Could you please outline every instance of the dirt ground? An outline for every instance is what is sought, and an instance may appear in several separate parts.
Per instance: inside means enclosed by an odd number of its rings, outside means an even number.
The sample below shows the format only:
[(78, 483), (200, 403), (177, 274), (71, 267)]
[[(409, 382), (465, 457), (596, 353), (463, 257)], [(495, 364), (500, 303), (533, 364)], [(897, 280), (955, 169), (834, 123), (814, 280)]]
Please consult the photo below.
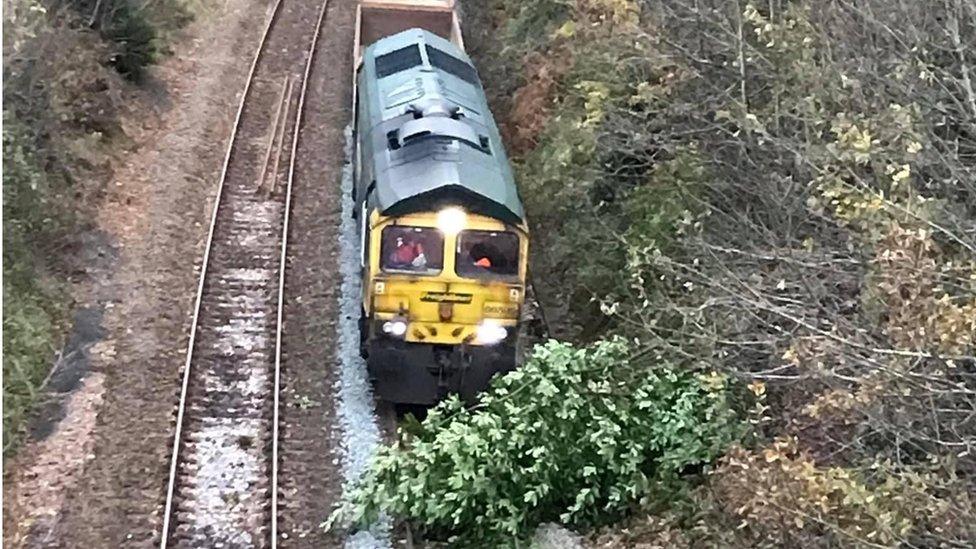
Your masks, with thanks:
[(214, 6), (187, 30), (189, 38), (176, 47), (175, 54), (156, 68), (136, 111), (126, 114), (125, 128), (135, 147), (122, 158), (107, 189), (96, 218), (97, 230), (107, 235), (117, 256), (114, 268), (95, 271), (77, 291), (82, 306), (102, 310), (103, 339), (87, 350), (91, 371), (65, 401), (65, 417), (47, 438), (29, 442), (6, 467), (4, 547), (149, 547), (158, 534), (162, 496), (165, 487), (174, 408), (201, 256), (217, 179), (244, 79), (266, 15), (266, 3), (249, 0), (230, 0)]
[(341, 547), (342, 538), (324, 533), (319, 525), (325, 521), (341, 493), (338, 429), (334, 429), (336, 412), (332, 398), (336, 375), (335, 364), (337, 309), (340, 288), (338, 227), (341, 213), (339, 186), (343, 161), (344, 129), (350, 118), (352, 48), (356, 0), (330, 0), (323, 31), (313, 63), (296, 163), (286, 277), (282, 374), (282, 420), (280, 446), (280, 547)]

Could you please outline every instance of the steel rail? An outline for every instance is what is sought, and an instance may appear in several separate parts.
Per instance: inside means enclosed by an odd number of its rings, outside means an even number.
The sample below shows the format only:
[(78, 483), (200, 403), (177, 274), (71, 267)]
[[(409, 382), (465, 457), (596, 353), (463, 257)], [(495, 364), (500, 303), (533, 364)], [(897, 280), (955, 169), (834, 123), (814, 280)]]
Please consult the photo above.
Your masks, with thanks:
[(271, 521), (271, 549), (277, 549), (278, 481), (278, 447), (280, 390), (280, 370), (282, 350), (282, 335), (285, 279), (292, 193), (296, 162), (309, 78), (315, 57), (317, 45), (329, 0), (323, 0), (316, 24), (305, 66), (296, 114), (285, 194), (284, 219), (282, 233), (282, 244), (280, 257), (276, 331), (276, 340), (274, 374), (274, 388), (272, 434), (272, 465), (271, 492), (272, 498)]
[[(392, 445), (396, 443), (398, 439), (398, 413), (395, 404), (377, 399), (374, 399), (374, 411), (381, 433), (385, 434), (386, 443)], [(414, 549), (415, 546), (413, 532), (408, 521), (396, 521), (395, 517), (391, 517), (393, 526), (392, 536), (394, 536), (394, 546), (404, 549)], [(399, 529), (402, 533), (402, 537), (395, 537)]]
[(189, 383), (192, 358), (210, 254), (219, 210), (232, 154), (246, 103), (256, 69), (271, 30), (278, 15), (282, 0), (276, 0), (264, 29), (258, 46), (249, 69), (244, 89), (238, 107), (221, 170), (203, 257), (191, 325), (175, 428), (160, 544), (161, 549), (165, 549), (167, 545), (179, 459), (179, 451), (182, 434), (182, 426)]
[[(166, 549), (170, 536), (170, 530), (173, 520), (175, 495), (190, 379), (202, 304), (218, 217), (225, 192), (228, 171), (257, 67), (265, 52), (268, 39), (281, 10), (282, 0), (275, 1), (249, 68), (245, 84), (235, 117), (222, 167), (207, 236), (192, 318), (176, 420), (160, 543), (162, 549)], [(271, 543), (274, 548), (277, 542), (277, 460), (281, 345), (284, 269), (286, 264), (287, 236), (295, 158), (299, 140), (298, 138), (307, 88), (307, 80), (322, 24), (328, 0), (324, 0), (309, 48), (294, 130), (282, 228), (282, 240), (278, 290), (275, 361), (274, 368), (274, 395), (272, 433), (272, 478)]]

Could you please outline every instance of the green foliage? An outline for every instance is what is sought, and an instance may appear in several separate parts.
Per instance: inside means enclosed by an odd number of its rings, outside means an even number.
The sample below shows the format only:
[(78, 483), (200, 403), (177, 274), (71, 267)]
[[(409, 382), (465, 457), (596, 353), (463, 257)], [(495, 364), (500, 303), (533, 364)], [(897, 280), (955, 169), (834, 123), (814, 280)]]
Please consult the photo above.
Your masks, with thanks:
[(184, 0), (168, 0), (148, 3), (135, 0), (52, 0), (56, 7), (63, 5), (75, 11), (81, 19), (87, 19), (98, 32), (110, 45), (110, 53), (106, 61), (127, 79), (138, 82), (144, 78), (146, 69), (156, 61), (165, 52), (166, 44), (164, 38), (185, 25), (191, 18)]
[[(633, 293), (627, 267), (629, 255), (652, 246), (671, 250), (680, 223), (692, 213), (701, 209), (696, 194), (707, 174), (698, 152), (692, 145), (663, 149), (657, 141), (667, 103), (667, 89), (654, 83), (667, 78), (673, 69), (656, 54), (644, 36), (629, 35), (633, 41), (624, 41), (619, 34), (576, 30), (572, 40), (558, 47), (568, 48), (571, 64), (554, 86), (552, 115), (537, 140), (537, 145), (516, 161), (515, 170), (534, 232), (533, 271), (538, 279), (559, 279), (559, 284), (546, 284), (542, 299), (561, 337), (578, 337), (585, 333), (594, 339), (620, 326), (600, 310), (599, 302), (622, 302)], [(629, 302), (643, 307), (643, 299)]]
[(533, 2), (521, 2), (517, 0), (503, 0), (504, 9), (515, 16), (510, 17), (506, 30), (506, 43), (516, 46), (518, 50), (523, 52), (541, 46), (546, 43), (551, 33), (566, 21), (570, 13), (573, 2), (569, 0), (541, 0)]
[[(105, 44), (101, 63), (112, 67), (125, 78), (134, 82), (142, 81), (148, 68), (168, 51), (168, 44), (177, 39), (178, 32), (191, 20), (195, 11), (201, 11), (206, 8), (194, 0), (163, 0), (152, 2), (143, 2), (135, 0), (22, 0), (15, 0), (14, 9), (20, 9), (27, 5), (33, 5), (32, 12), (44, 14), (49, 10), (52, 15), (48, 18), (57, 21), (56, 25), (69, 32), (84, 33), (94, 29)], [(24, 17), (19, 17), (17, 23), (24, 23)]]
[[(618, 545), (677, 546), (972, 545), (974, 480), (955, 471), (974, 471), (973, 446), (976, 434), (967, 414), (976, 406), (976, 388), (969, 374), (976, 345), (976, 267), (974, 249), (976, 131), (971, 78), (972, 7), (963, 2), (913, 3), (723, 2), (719, 0), (574, 0), (536, 34), (500, 33), (505, 51), (527, 51), (525, 80), (512, 96), (511, 114), (494, 109), (516, 140), (515, 169), (533, 230), (532, 269), (536, 290), (555, 335), (577, 342), (621, 334), (645, 351), (679, 355), (701, 369), (727, 372), (767, 395), (745, 453), (729, 453), (723, 475), (713, 476), (686, 514), (652, 508), (652, 536)], [(531, 26), (548, 2), (497, 2), (505, 30)], [(775, 440), (795, 440), (796, 453), (778, 461)], [(511, 62), (488, 54), (476, 59), (480, 66)]]
[(124, 77), (137, 81), (144, 79), (146, 68), (157, 60), (159, 52), (156, 30), (148, 19), (143, 9), (130, 1), (115, 2), (116, 7), (102, 29), (103, 35), (110, 41), (117, 45), (117, 51), (112, 58), (111, 63)]
[[(4, 237), (20, 240), (31, 238), (43, 241), (71, 224), (71, 213), (63, 202), (63, 196), (68, 184), (61, 178), (49, 176), (44, 170), (34, 146), (36, 142), (31, 135), (31, 131), (9, 111), (3, 110), (3, 206), (5, 222)], [(4, 253), (18, 253), (16, 247), (4, 245)]]
[[(26, 281), (16, 267), (8, 268), (7, 263), (10, 259), (5, 253), (3, 300), (3, 403), (3, 453), (6, 457), (20, 443), (24, 423), (39, 395), (41, 384), (48, 374), (59, 338), (59, 323), (65, 312), (56, 300), (60, 296), (57, 288), (47, 288), (43, 283)], [(7, 277), (22, 278), (17, 282), (7, 282)]]
[(495, 381), (478, 406), (468, 410), (455, 398), (435, 406), (423, 424), (417, 425), (404, 442), (381, 451), (365, 479), (350, 496), (340, 515), (357, 522), (368, 523), (384, 512), (419, 524), (429, 538), (482, 546), (512, 544), (543, 522), (556, 520), (577, 526), (598, 524), (614, 518), (641, 500), (665, 498), (682, 484), (679, 474), (711, 461), (733, 438), (734, 415), (727, 402), (723, 378), (716, 376), (702, 378), (676, 365), (654, 364), (632, 357), (631, 347), (620, 339), (580, 349), (557, 341), (538, 346), (526, 366)]
[(64, 313), (63, 307), (58, 304), (59, 290), (43, 280), (34, 263), (34, 257), (30, 250), (32, 239), (41, 239), (53, 235), (65, 218), (58, 204), (52, 200), (58, 191), (39, 165), (36, 156), (28, 146), (27, 130), (4, 110), (3, 141), (3, 208), (4, 220), (3, 243), (3, 452), (5, 456), (16, 446), (24, 419), (38, 395), (39, 386), (47, 374), (58, 336), (58, 323)]
[(4, 4), (3, 154), (3, 452), (6, 457), (17, 446), (25, 422), (36, 402), (61, 338), (64, 319), (71, 303), (65, 284), (64, 255), (74, 234), (80, 231), (91, 198), (99, 195), (110, 171), (109, 149), (117, 148), (123, 137), (118, 115), (130, 89), (112, 68), (133, 82), (141, 79), (147, 66), (157, 59), (165, 44), (189, 18), (183, 0), (144, 3), (132, 0), (72, 1), (13, 0)]

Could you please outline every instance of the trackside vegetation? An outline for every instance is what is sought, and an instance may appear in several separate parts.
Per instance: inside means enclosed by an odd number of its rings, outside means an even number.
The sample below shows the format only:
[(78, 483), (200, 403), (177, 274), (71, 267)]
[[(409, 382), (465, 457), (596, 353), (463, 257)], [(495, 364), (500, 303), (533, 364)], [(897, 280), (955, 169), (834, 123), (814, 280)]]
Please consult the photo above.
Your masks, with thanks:
[(145, 78), (145, 69), (166, 52), (166, 45), (189, 19), (190, 8), (180, 0), (147, 3), (130, 0), (72, 1), (9, 0), (4, 2), (3, 155), (3, 453), (8, 456), (20, 440), (25, 421), (34, 407), (67, 329), (67, 314), (72, 306), (69, 279), (76, 235), (87, 226), (86, 221), (110, 171), (113, 150), (127, 145), (120, 118), (137, 84)]
[[(8, 117), (5, 111), (3, 133), (3, 185), (4, 189), (3, 284), (4, 316), (3, 320), (4, 388), (3, 399), (4, 453), (15, 438), (13, 430), (22, 423), (31, 404), (37, 397), (38, 386), (51, 366), (54, 356), (53, 339), (59, 328), (58, 324), (64, 316), (65, 294), (59, 285), (39, 275), (35, 260), (26, 243), (28, 234), (38, 235), (48, 232), (46, 220), (53, 219), (61, 212), (53, 213), (51, 205), (38, 198), (54, 194), (55, 190), (42, 187), (50, 182), (43, 178), (33, 151), (25, 147), (27, 130)], [(28, 214), (17, 217), (16, 212)]]
[[(560, 521), (577, 528), (592, 547), (894, 547), (971, 546), (976, 540), (976, 358), (976, 49), (976, 6), (959, 0), (925, 2), (776, 0), (759, 2), (707, 0), (495, 0), (463, 3), (465, 35), (509, 147), (533, 236), (532, 277), (556, 342), (538, 348), (526, 369), (494, 384), (481, 406), (466, 410), (450, 401), (432, 411), (433, 422), (403, 433), (401, 444), (383, 451), (345, 509), (356, 520), (384, 510), (407, 518), (431, 539), (463, 544), (469, 532), (508, 545), (522, 544), (541, 521)], [(601, 375), (622, 394), (593, 390)], [(677, 430), (661, 417), (681, 417)]]
[(407, 442), (381, 451), (372, 469), (343, 512), (358, 523), (368, 525), (384, 513), (407, 519), (420, 527), (424, 536), (466, 546), (508, 545), (539, 523), (553, 521), (582, 526), (603, 524), (643, 500), (669, 498), (681, 473), (699, 470), (723, 451), (735, 433), (735, 418), (725, 394), (725, 380), (719, 376), (700, 376), (686, 368), (652, 364), (644, 357), (630, 357), (631, 346), (619, 338), (582, 349), (553, 341), (538, 347), (525, 367), (496, 381), (477, 407), (468, 409), (455, 397), (436, 407), (422, 424), (413, 424)]

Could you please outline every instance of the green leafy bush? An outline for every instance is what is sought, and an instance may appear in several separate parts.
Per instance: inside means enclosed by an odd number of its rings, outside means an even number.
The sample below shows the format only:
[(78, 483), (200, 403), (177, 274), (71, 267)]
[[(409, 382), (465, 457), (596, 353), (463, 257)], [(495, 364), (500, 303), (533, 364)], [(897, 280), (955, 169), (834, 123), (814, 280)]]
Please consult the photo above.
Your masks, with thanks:
[(64, 312), (59, 300), (58, 291), (36, 271), (35, 259), (30, 250), (32, 239), (50, 237), (67, 216), (52, 201), (58, 191), (57, 186), (44, 173), (35, 154), (26, 145), (29, 141), (27, 129), (5, 110), (3, 133), (3, 203), (4, 221), (3, 244), (3, 452), (6, 456), (19, 439), (20, 428), (34, 401), (50, 366), (58, 331), (57, 324)]
[(117, 52), (112, 56), (111, 64), (125, 77), (138, 82), (144, 77), (146, 68), (157, 60), (159, 53), (156, 29), (143, 9), (128, 1), (114, 2), (115, 6), (101, 30), (105, 38), (117, 45)]
[(105, 62), (114, 68), (128, 80), (139, 82), (145, 77), (146, 71), (162, 55), (166, 53), (167, 43), (176, 39), (175, 33), (193, 19), (188, 0), (164, 0), (153, 2), (145, 2), (133, 0), (51, 0), (52, 6), (57, 10), (64, 7), (74, 12), (77, 18), (69, 18), (69, 24), (79, 27), (83, 24), (96, 30), (109, 45), (110, 52)]
[[(22, 283), (4, 283), (3, 294), (3, 382), (3, 455), (8, 455), (21, 439), (24, 422), (31, 410), (41, 390), (41, 385), (48, 373), (53, 358), (59, 330), (58, 322), (65, 311), (56, 300), (57, 294), (56, 289), (22, 279)], [(4, 278), (11, 276), (11, 271), (4, 266)]]
[(495, 381), (478, 406), (468, 410), (455, 398), (442, 403), (398, 445), (381, 450), (368, 474), (336, 516), (367, 524), (384, 512), (415, 522), (428, 538), (487, 546), (514, 542), (542, 522), (552, 521), (591, 526), (617, 517), (631, 505), (664, 492), (664, 486), (674, 486), (680, 473), (714, 459), (733, 437), (734, 415), (725, 396), (724, 380), (719, 375), (700, 376), (678, 367), (646, 364), (645, 360), (631, 357), (632, 348), (620, 339), (583, 348), (553, 341), (537, 347), (526, 366)]

